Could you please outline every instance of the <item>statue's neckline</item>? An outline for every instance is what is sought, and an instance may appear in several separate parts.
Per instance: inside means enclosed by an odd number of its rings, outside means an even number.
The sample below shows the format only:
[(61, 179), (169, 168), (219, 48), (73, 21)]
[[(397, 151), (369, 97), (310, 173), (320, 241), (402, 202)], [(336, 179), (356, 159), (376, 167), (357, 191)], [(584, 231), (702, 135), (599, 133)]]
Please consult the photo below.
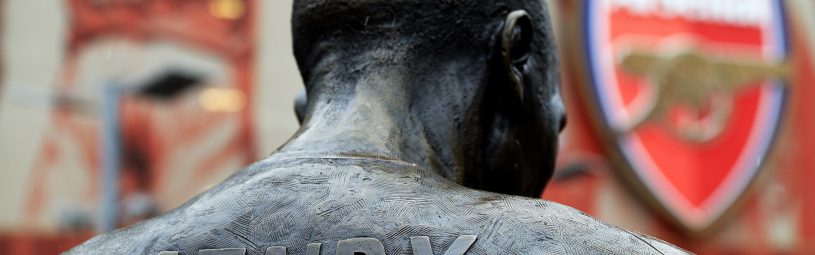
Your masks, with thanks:
[(377, 161), (381, 161), (412, 166), (413, 167), (418, 167), (418, 165), (395, 157), (377, 154), (361, 153), (337, 153), (319, 152), (297, 151), (286, 152), (278, 152), (274, 153), (267, 158), (267, 160), (285, 160), (308, 159), (343, 159), (358, 160)]

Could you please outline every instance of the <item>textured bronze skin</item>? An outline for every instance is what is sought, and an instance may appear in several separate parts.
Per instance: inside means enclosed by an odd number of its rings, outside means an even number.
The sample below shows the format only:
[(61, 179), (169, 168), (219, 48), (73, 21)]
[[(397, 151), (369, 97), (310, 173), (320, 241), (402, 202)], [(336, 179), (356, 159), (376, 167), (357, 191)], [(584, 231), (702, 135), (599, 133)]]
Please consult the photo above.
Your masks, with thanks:
[(338, 245), (349, 240), (380, 241), (386, 254), (426, 254), (427, 249), (412, 252), (411, 239), (425, 249), (428, 238), (434, 254), (444, 254), (459, 236), (477, 236), (465, 254), (685, 254), (681, 250), (663, 242), (610, 226), (568, 207), (536, 198), (551, 176), (557, 149), (557, 136), (565, 121), (559, 94), (558, 62), (545, 6), (537, 0), (295, 0), (293, 23), (295, 52), (308, 95), (301, 103), (302, 127), (289, 142), (272, 155), (239, 172), (175, 210), (129, 228), (96, 237), (67, 254), (157, 254), (164, 251), (176, 251), (180, 254), (199, 254), (199, 250), (231, 248), (250, 254), (280, 253), (285, 246), (287, 254), (306, 254), (308, 245), (322, 254), (339, 254)]

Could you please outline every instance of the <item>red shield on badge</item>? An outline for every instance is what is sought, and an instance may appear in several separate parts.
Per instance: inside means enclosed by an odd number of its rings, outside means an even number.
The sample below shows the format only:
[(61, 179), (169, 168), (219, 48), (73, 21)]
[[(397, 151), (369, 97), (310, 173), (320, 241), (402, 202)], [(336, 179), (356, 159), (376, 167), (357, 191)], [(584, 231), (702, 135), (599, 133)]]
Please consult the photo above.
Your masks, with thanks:
[(692, 231), (703, 231), (723, 215), (742, 195), (759, 171), (769, 152), (783, 111), (786, 89), (782, 80), (786, 75), (787, 39), (783, 6), (780, 0), (586, 0), (583, 15), (583, 38), (590, 77), (585, 94), (596, 110), (598, 123), (620, 163), (619, 168), (642, 190), (678, 223)]

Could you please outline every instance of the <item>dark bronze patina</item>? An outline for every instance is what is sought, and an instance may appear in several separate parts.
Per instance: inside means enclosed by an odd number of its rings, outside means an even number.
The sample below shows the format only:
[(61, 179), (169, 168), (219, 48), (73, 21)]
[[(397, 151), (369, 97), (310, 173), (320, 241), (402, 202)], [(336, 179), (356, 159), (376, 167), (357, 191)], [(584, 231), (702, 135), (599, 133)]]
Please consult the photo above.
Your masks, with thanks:
[(569, 207), (536, 199), (551, 176), (557, 148), (557, 135), (565, 124), (564, 111), (559, 94), (558, 60), (545, 6), (538, 0), (295, 0), (293, 20), (294, 50), (307, 92), (296, 108), (302, 119), (302, 128), (279, 151), (239, 172), (175, 210), (132, 227), (97, 237), (67, 253), (72, 254), (370, 254), (670, 254), (685, 253), (669, 244), (604, 224)]

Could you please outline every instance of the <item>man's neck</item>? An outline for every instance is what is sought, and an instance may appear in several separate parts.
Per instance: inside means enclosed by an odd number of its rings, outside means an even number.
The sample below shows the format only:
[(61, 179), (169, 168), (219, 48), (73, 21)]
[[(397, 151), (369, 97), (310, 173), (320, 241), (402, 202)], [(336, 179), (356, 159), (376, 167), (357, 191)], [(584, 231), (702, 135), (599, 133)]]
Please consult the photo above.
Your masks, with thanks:
[[(442, 92), (434, 94), (428, 93), (420, 93), (420, 99), (411, 97), (416, 94), (417, 84), (410, 84), (423, 79), (409, 78), (402, 76), (409, 71), (391, 67), (386, 69), (354, 74), (351, 84), (347, 84), (347, 74), (331, 74), (314, 80), (312, 93), (309, 97), (309, 110), (301, 128), (293, 138), (279, 150), (284, 153), (299, 152), (342, 155), (354, 155), (359, 157), (386, 158), (407, 162), (435, 172), (455, 181), (461, 181), (466, 153), (458, 127), (468, 116), (453, 111), (456, 107), (440, 107), (444, 104), (454, 100)], [(451, 84), (440, 84), (437, 86), (459, 86)]]

